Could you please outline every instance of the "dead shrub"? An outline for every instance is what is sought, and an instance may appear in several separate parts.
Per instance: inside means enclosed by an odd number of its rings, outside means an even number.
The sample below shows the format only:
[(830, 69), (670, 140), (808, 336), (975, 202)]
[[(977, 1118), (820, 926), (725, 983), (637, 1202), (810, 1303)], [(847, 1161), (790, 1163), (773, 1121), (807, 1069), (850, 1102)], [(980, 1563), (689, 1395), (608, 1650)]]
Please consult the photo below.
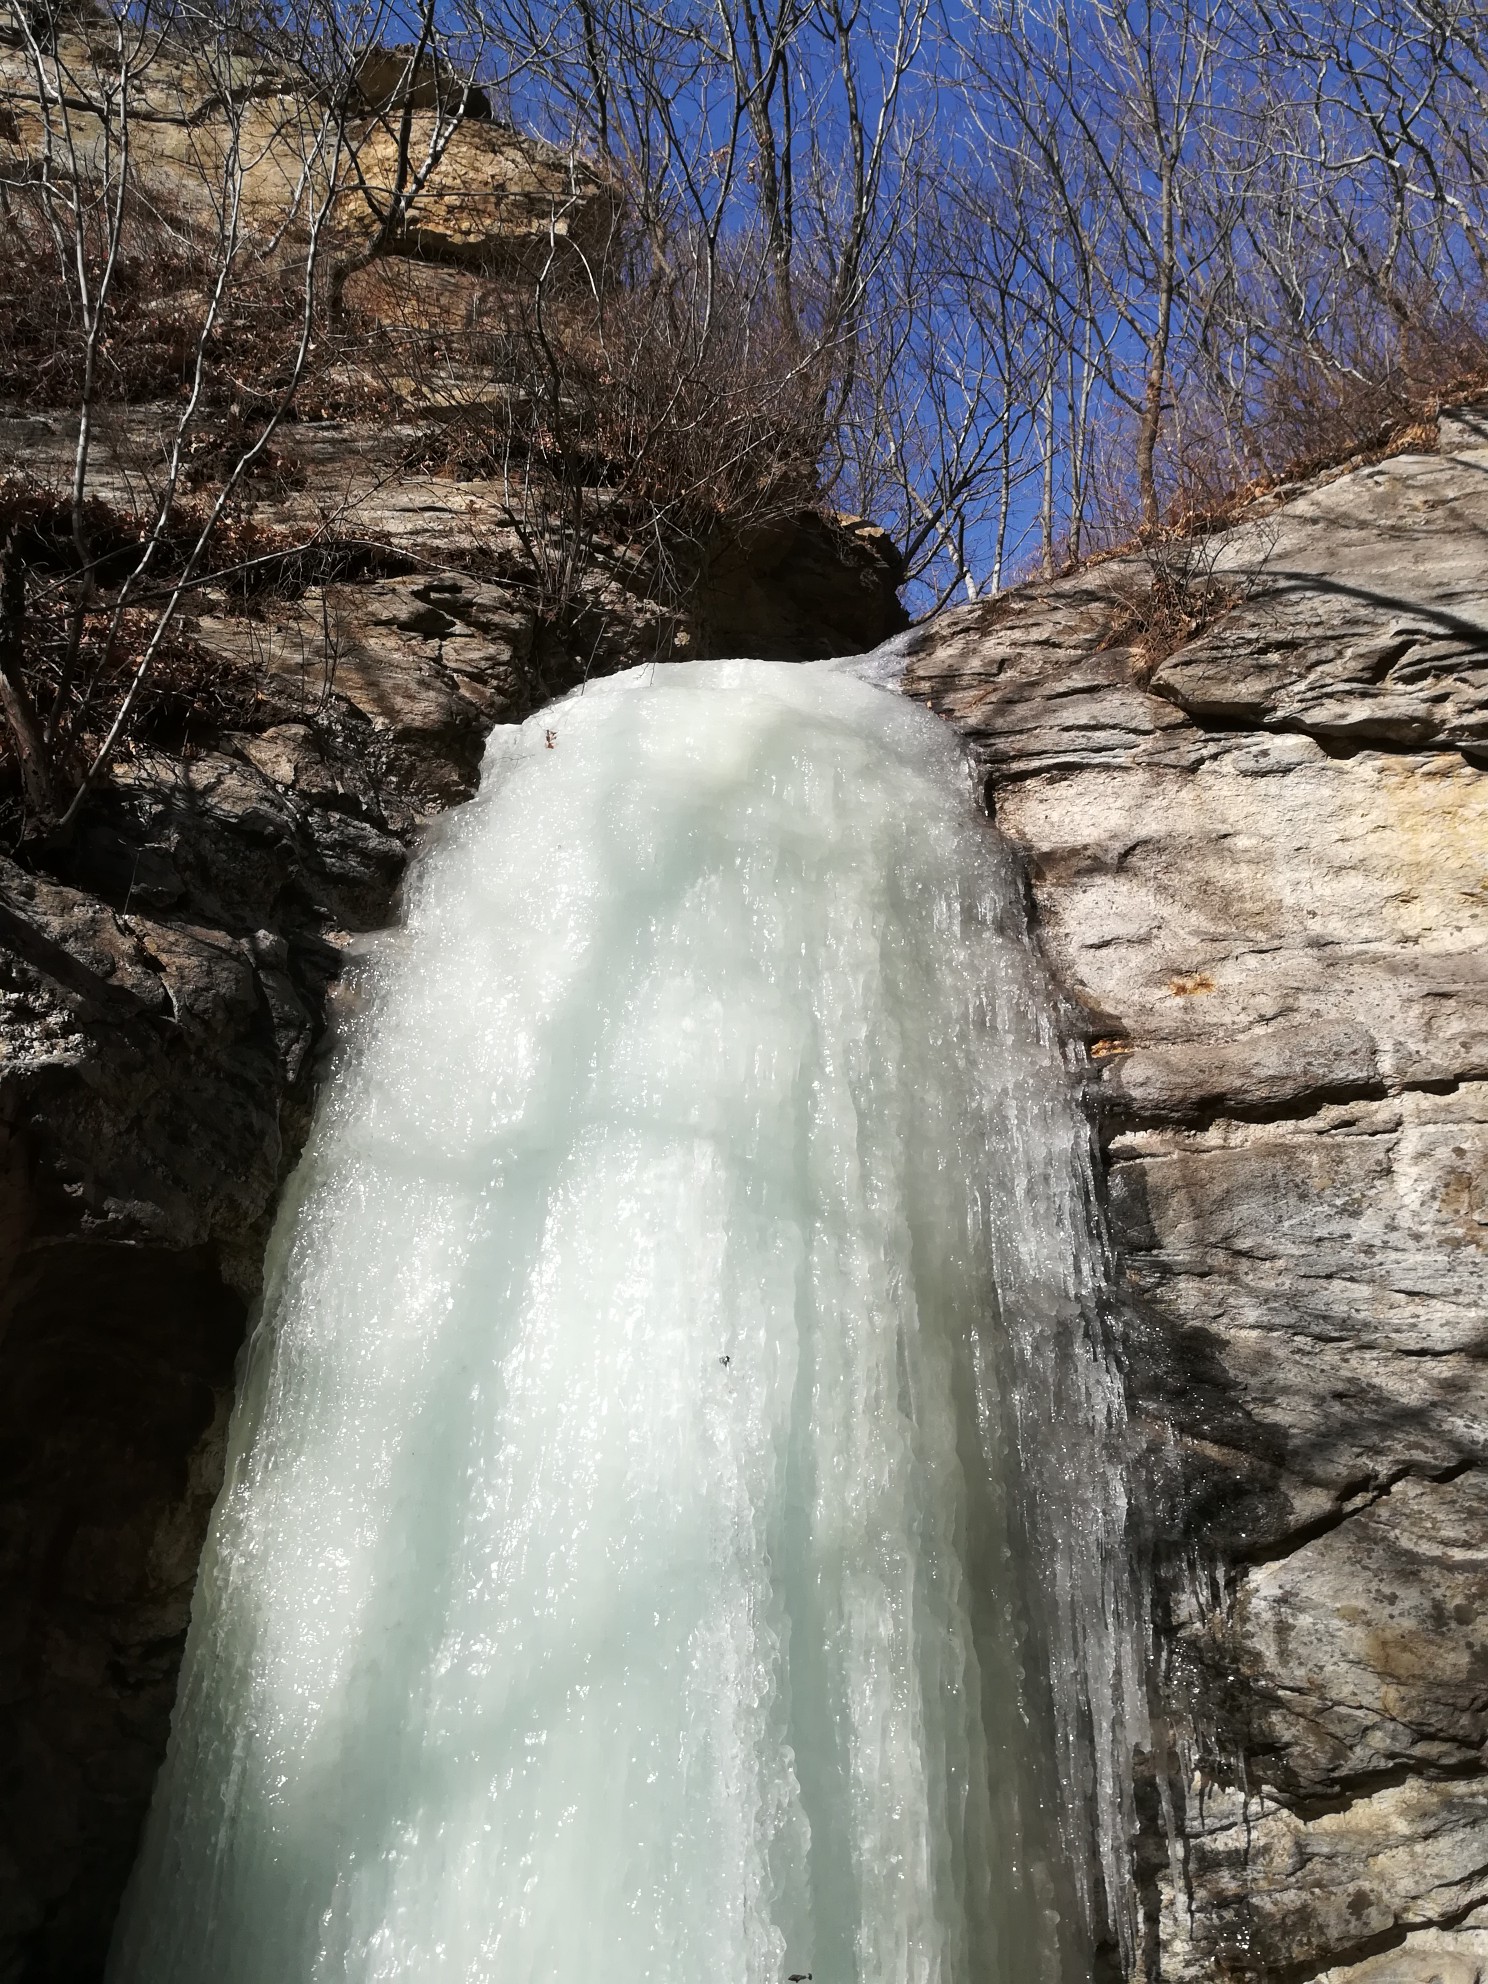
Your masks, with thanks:
[(712, 546), (817, 503), (829, 358), (811, 350), (737, 266), (705, 280), (701, 265), (678, 253), (664, 276), (646, 267), (647, 245), (619, 234), (590, 281), (567, 280), (484, 294), (478, 328), (459, 348), (464, 366), (477, 354), (485, 363), (477, 376), (451, 368), (442, 428), (423, 465), (502, 483), (508, 515), (527, 552), (545, 617), (560, 619), (573, 610), (585, 571), (623, 566), (627, 584), (669, 609), (681, 607), (704, 573)]
[[(205, 312), (202, 284), (207, 270), (187, 231), (136, 197), (130, 197), (123, 220), (120, 251), (112, 280), (109, 322), (99, 342), (100, 390), (102, 397), (136, 401), (171, 396), (185, 382)], [(83, 381), (84, 342), (75, 271), (61, 261), (38, 188), (23, 182), (0, 193), (7, 251), (0, 258), (0, 395), (13, 404), (47, 408), (77, 404)], [(78, 250), (94, 284), (107, 256), (106, 201), (100, 196), (80, 203)]]
[[(251, 616), (274, 600), (299, 597), (310, 587), (346, 577), (375, 557), (364, 547), (311, 543), (237, 513), (225, 514), (209, 532), (188, 593), (158, 639), (161, 613), (207, 519), (206, 499), (183, 500), (173, 510), (148, 583), (121, 610), (120, 599), (139, 566), (145, 542), (145, 521), (94, 499), (86, 505), (87, 581), (79, 567), (69, 505), (54, 493), (15, 477), (0, 482), (0, 567), (17, 576), (18, 617), (10, 632), (20, 647), (19, 670), (61, 778), (77, 778), (97, 749), (154, 639), (154, 651), (118, 747), (125, 753), (146, 747), (180, 750), (265, 720), (262, 667), (208, 647), (198, 638), (197, 601), (204, 595)], [(0, 830), (20, 833), (20, 765), (9, 727), (0, 730)]]
[(1259, 566), (1240, 577), (1217, 573), (1218, 540), (1203, 537), (1170, 534), (1150, 542), (1143, 550), (1141, 570), (1114, 573), (1109, 587), (1112, 613), (1105, 635), (1108, 647), (1130, 647), (1134, 656), (1134, 676), (1145, 685), (1164, 661), (1239, 605), (1259, 580)]
[(1436, 294), (1361, 284), (1351, 293), (1340, 293), (1330, 312), (1327, 341), (1277, 348), (1248, 403), (1239, 409), (1222, 406), (1197, 381), (1170, 451), (1167, 523), (1170, 529), (1216, 529), (1278, 485), (1417, 448), (1434, 448), (1437, 408), (1488, 386), (1488, 339), (1480, 309), (1445, 309)]
[(1432, 296), (1367, 293), (1335, 311), (1329, 348), (1306, 347), (1288, 354), (1268, 372), (1259, 402), (1246, 426), (1245, 443), (1257, 466), (1273, 474), (1345, 458), (1377, 444), (1394, 431), (1434, 415), (1438, 403), (1455, 388), (1488, 374), (1488, 341), (1481, 324), (1468, 315), (1443, 312)]
[[(182, 396), (202, 359), (201, 408), (244, 425), (263, 413), (287, 387), (296, 356), (305, 276), (303, 243), (242, 229), (210, 331), (203, 333), (221, 262), (220, 245), (201, 219), (130, 186), (124, 193), (119, 252), (108, 287), (107, 314), (96, 352), (95, 403), (135, 405)], [(39, 189), (23, 182), (0, 189), (0, 221), (7, 251), (0, 257), (0, 397), (14, 407), (76, 408), (84, 387), (86, 340), (76, 269), (60, 259)], [(316, 270), (316, 333), (308, 367), (295, 393), (297, 411), (307, 416), (366, 410), (365, 382), (338, 384), (338, 362), (355, 350), (354, 335), (331, 325), (326, 295), (333, 252), (327, 251)], [(107, 256), (108, 199), (103, 188), (81, 200), (77, 225), (80, 252), (94, 293)]]

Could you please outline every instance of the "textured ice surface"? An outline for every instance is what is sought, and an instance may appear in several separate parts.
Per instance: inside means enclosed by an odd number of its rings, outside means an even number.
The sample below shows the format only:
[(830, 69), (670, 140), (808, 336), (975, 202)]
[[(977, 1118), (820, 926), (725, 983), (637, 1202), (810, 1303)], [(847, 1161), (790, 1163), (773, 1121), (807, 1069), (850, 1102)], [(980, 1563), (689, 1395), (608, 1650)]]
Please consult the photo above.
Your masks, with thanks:
[(278, 1227), (195, 1609), (169, 1756), (113, 1958), (115, 1984), (777, 1984), (1027, 1984), (1082, 1975), (1079, 1870), (1061, 1848), (1061, 1792), (1090, 1778), (1075, 1693), (1112, 1716), (1109, 1596), (1100, 1585), (1100, 1419), (1114, 1408), (1099, 1359), (1084, 1350), (1093, 1287), (1082, 1137), (999, 840), (973, 806), (958, 749), (936, 719), (846, 673), (762, 663), (695, 663), (610, 679), (492, 740), (480, 796), (447, 821), (416, 875), (406, 930), (385, 944)]

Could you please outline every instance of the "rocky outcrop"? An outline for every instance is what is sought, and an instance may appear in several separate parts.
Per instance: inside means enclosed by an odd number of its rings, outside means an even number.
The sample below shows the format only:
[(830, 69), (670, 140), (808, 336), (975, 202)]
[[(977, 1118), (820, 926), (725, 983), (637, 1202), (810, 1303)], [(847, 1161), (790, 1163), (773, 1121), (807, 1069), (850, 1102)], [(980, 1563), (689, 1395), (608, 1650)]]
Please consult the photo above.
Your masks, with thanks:
[[(1402, 457), (1296, 492), (1186, 559), (1187, 612), (1151, 611), (1140, 557), (947, 614), (911, 637), (906, 686), (963, 728), (999, 821), (1026, 853), (1039, 932), (1086, 1047), (1129, 1317), (1130, 1378), (1145, 1454), (1163, 1648), (1154, 1757), (1177, 1832), (1172, 1853), (1156, 1796), (1138, 1851), (1149, 1975), (1180, 1984), (1229, 1976), (1355, 1984), (1464, 1984), (1488, 1974), (1486, 1258), (1488, 1251), (1488, 786), (1483, 777), (1488, 639), (1488, 429), (1445, 420), (1440, 454)], [(55, 873), (0, 864), (0, 1364), (0, 1531), (5, 1592), (0, 1701), (9, 1771), (0, 1801), (0, 1978), (93, 1978), (161, 1749), (232, 1378), (276, 1193), (303, 1135), (328, 1024), (365, 933), (385, 923), (422, 822), (472, 789), (485, 736), (591, 673), (661, 653), (858, 651), (897, 626), (894, 553), (866, 527), (807, 520), (717, 553), (687, 618), (660, 614), (622, 555), (596, 546), (574, 614), (551, 621), (490, 485), (421, 469), (418, 426), (303, 421), (286, 428), (277, 478), (253, 492), (253, 522), (299, 543), (311, 518), (344, 556), (259, 600), (203, 599), (192, 635), (257, 683), (250, 719), (123, 763)], [(70, 456), (66, 419), (28, 414), (0, 422), (0, 443), (44, 483)], [(160, 442), (149, 408), (116, 417), (105, 441), (120, 503)]]
[[(43, 88), (58, 114), (65, 111), (66, 169), (101, 175), (117, 166), (120, 105), (128, 98), (132, 174), (139, 190), (169, 213), (205, 220), (211, 228), (225, 187), (234, 186), (243, 223), (272, 232), (304, 222), (309, 211), (335, 191), (331, 219), (345, 249), (353, 251), (378, 239), (411, 162), (422, 183), (403, 222), (379, 246), (379, 255), (497, 275), (537, 266), (554, 244), (596, 254), (615, 222), (613, 190), (580, 158), (491, 119), (484, 95), (425, 62), (410, 75), (411, 53), (376, 48), (363, 53), (334, 103), (316, 96), (309, 73), (289, 70), (242, 38), (229, 50), (212, 40), (156, 40), (144, 33), (128, 53), (126, 90), (114, 23), (81, 4), (57, 8), (50, 29), (41, 26)], [(10, 0), (0, 0), (0, 166), (22, 175), (47, 146), (36, 72)], [(387, 297), (389, 315), (402, 321), (407, 297), (370, 286), (363, 301)], [(401, 126), (404, 105), (412, 114), (406, 134)]]
[(1167, 1778), (1179, 1838), (1145, 1841), (1148, 1974), (1175, 1983), (1238, 1976), (1353, 1984), (1465, 1984), (1488, 1975), (1488, 704), (1488, 421), (1471, 412), (1443, 420), (1439, 454), (1399, 456), (1290, 493), (1184, 558), (1177, 614), (1171, 552), (1162, 553), (1168, 620), (1150, 601), (1150, 561), (1136, 557), (945, 615), (913, 637), (906, 687), (960, 726), (983, 770), (996, 820), (1025, 852), (1039, 932), (1086, 1047), (1129, 1318), (1130, 1385), (1143, 1428), (1163, 1647), (1153, 1771)]

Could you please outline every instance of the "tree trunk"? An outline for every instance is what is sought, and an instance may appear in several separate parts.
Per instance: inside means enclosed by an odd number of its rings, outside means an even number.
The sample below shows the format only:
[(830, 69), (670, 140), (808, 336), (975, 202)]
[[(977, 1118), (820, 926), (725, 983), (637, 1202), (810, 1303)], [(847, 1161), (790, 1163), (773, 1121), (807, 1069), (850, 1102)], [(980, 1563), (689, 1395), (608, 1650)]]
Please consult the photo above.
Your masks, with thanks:
[(1149, 349), (1144, 404), (1138, 444), (1138, 471), (1144, 535), (1153, 536), (1160, 530), (1161, 519), (1155, 473), (1155, 456), (1160, 435), (1175, 284), (1175, 194), (1173, 161), (1163, 160), (1161, 190), (1161, 244), (1155, 324)]
[(48, 755), (36, 709), (23, 679), (25, 595), (25, 567), (16, 548), (14, 531), (0, 545), (0, 700), (16, 749), (27, 802), (42, 824), (51, 825), (56, 815)]
[(1054, 575), (1054, 524), (1055, 398), (1054, 367), (1057, 359), (1051, 353), (1049, 361), (1049, 371), (1043, 399), (1043, 454), (1040, 517), (1041, 551), (1041, 572), (1044, 579), (1052, 579)]

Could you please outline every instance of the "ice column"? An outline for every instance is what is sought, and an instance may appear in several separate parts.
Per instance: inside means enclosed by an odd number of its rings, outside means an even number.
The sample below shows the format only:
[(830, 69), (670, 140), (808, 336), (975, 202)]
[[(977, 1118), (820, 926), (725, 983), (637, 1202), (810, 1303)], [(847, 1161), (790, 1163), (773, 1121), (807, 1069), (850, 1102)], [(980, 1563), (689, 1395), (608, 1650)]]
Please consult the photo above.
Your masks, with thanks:
[(652, 668), (601, 683), (492, 740), (479, 797), (446, 821), (415, 875), (406, 927), (383, 944), (277, 1230), (192, 1622), (170, 1750), (111, 1965), (117, 1984), (778, 1984), (1034, 1984), (1084, 1975), (1083, 1848), (1071, 1778), (1092, 1775), (1081, 1723), (1121, 1712), (1111, 1601), (1097, 1561), (1119, 1512), (1099, 1470), (1120, 1401), (1101, 1359), (1084, 1138), (1004, 849), (973, 803), (957, 745), (933, 716), (844, 672), (741, 661)]

